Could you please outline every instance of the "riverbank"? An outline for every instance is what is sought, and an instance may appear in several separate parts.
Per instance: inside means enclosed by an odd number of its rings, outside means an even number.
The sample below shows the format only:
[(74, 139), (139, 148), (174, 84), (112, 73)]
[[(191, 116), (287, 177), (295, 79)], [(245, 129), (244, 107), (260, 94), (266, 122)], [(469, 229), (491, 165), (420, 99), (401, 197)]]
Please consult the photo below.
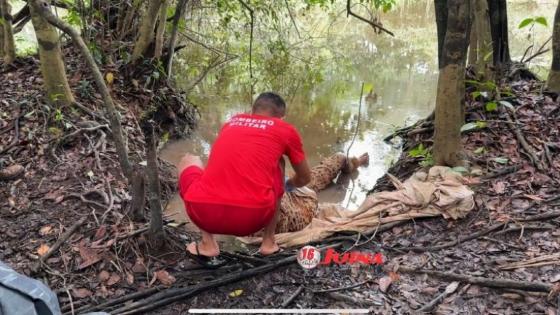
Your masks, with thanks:
[[(442, 218), (408, 222), (379, 233), (372, 239), (355, 235), (337, 239), (347, 239), (340, 248), (383, 252), (388, 259), (382, 275), (370, 268), (324, 267), (306, 271), (295, 264), (243, 281), (219, 287), (188, 300), (168, 307), (164, 314), (184, 313), (190, 308), (266, 308), (277, 307), (312, 308), (370, 308), (375, 314), (413, 314), (424, 308), (439, 313), (553, 314), (558, 311), (556, 297), (560, 279), (557, 253), (560, 246), (560, 191), (557, 184), (560, 179), (560, 162), (559, 107), (558, 96), (542, 93), (543, 82), (525, 77), (517, 77), (492, 92), (479, 94), (480, 86), (472, 82), (468, 88), (465, 126), (462, 139), (469, 167), (456, 170), (462, 172), (476, 193), (476, 208), (467, 218), (457, 221), (448, 221)], [(388, 171), (402, 179), (422, 167), (420, 163), (428, 159), (433, 135), (432, 121), (430, 117), (397, 132), (403, 139), (403, 152), (399, 161)], [(390, 189), (382, 177), (372, 191)], [(430, 270), (431, 275), (409, 273), (418, 269)], [(544, 292), (534, 289), (538, 285), (553, 292)], [(495, 280), (507, 280), (497, 289)], [(535, 286), (531, 290), (519, 283)], [(160, 309), (151, 314), (163, 314)], [(419, 150), (420, 143), (426, 150)]]

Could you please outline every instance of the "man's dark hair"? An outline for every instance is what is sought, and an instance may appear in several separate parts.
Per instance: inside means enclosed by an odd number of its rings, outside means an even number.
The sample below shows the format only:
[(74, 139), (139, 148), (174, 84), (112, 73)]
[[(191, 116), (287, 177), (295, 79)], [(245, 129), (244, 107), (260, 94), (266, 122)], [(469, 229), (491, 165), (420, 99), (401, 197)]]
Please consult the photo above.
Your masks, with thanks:
[(262, 110), (267, 110), (272, 111), (275, 115), (279, 115), (284, 113), (286, 108), (286, 104), (281, 96), (273, 92), (266, 92), (260, 94), (255, 101), (252, 107), (253, 111), (254, 112)]

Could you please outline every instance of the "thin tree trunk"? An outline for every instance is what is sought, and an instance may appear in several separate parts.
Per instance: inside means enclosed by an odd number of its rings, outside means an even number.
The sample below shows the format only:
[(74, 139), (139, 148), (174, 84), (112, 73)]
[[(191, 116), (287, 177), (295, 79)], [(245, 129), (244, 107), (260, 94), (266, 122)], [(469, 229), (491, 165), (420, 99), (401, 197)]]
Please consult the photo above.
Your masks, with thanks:
[(173, 21), (173, 26), (169, 42), (168, 49), (168, 55), (169, 53), (168, 61), (166, 67), (168, 80), (170, 80), (172, 73), (172, 65), (177, 37), (178, 31), (178, 26), (180, 21), (183, 17), (186, 10), (186, 6), (189, 0), (179, 0), (176, 7), (176, 12)]
[(434, 3), (436, 22), (437, 31), (438, 49), (438, 66), (441, 70), (442, 66), (442, 51), (445, 37), (447, 28), (448, 12), (447, 4), (448, 0), (435, 0)]
[[(0, 58), (3, 58), (5, 53), (4, 46), (4, 29), (2, 25), (0, 25)], [(0, 17), (2, 17), (3, 13), (2, 15), (1, 5), (0, 7)]]
[(54, 16), (50, 10), (49, 4), (44, 0), (31, 0), (30, 2), (38, 9), (37, 12), (51, 24), (60, 29), (71, 37), (74, 43), (80, 51), (92, 73), (95, 82), (101, 95), (108, 114), (112, 133), (121, 168), (125, 177), (130, 181), (132, 176), (132, 168), (128, 156), (127, 148), (124, 139), (122, 127), (119, 118), (119, 114), (116, 109), (104, 79), (94, 59), (81, 36), (75, 29), (65, 22)]
[(553, 57), (551, 67), (548, 78), (547, 83), (547, 89), (551, 91), (556, 93), (560, 93), (560, 2), (557, 7), (554, 19), (553, 32), (553, 38), (552, 42), (553, 50)]
[(490, 14), (490, 19), (491, 33), (493, 45), (493, 63), (496, 68), (501, 68), (503, 64), (510, 63), (509, 43), (508, 34), (507, 5), (506, 0), (488, 0), (488, 6)]
[(0, 10), (2, 19), (3, 39), (3, 55), (5, 64), (12, 64), (15, 60), (15, 45), (12, 26), (12, 22), (11, 7), (7, 0), (0, 0)]
[(68, 82), (59, 41), (59, 35), (55, 28), (42, 17), (34, 3), (30, 3), (30, 12), (34, 29), (39, 46), (39, 54), (41, 71), (44, 81), (44, 86), (50, 102), (60, 105), (68, 105), (75, 102), (73, 95)]
[(143, 172), (137, 171), (133, 173), (132, 184), (132, 189), (131, 196), (132, 194), (131, 211), (131, 218), (135, 221), (140, 221), (145, 219), (144, 213), (145, 203), (145, 183), (144, 179)]
[(158, 59), (162, 56), (164, 40), (164, 36), (167, 22), (167, 15), (168, 1), (164, 0), (160, 8), (159, 20), (157, 29), (156, 33), (154, 58)]
[(135, 43), (133, 52), (132, 57), (132, 61), (135, 61), (141, 58), (145, 53), (150, 44), (154, 38), (154, 32), (159, 10), (162, 4), (163, 0), (149, 0), (148, 9), (144, 13), (142, 17), (138, 37)]
[(150, 224), (150, 234), (156, 247), (160, 247), (163, 243), (165, 236), (163, 226), (163, 212), (161, 202), (161, 193), (158, 170), (157, 155), (157, 142), (152, 121), (143, 122), (142, 128), (144, 133), (146, 146), (146, 152), (147, 166), (146, 170), (147, 188), (148, 188), (147, 195), (151, 213)]
[(460, 133), (460, 128), (464, 119), (462, 115), (462, 109), (464, 105), (465, 86), (464, 81), (466, 56), (468, 41), (468, 33), (470, 17), (470, 2), (461, 0), (448, 0), (448, 13), (447, 30), (442, 51), (441, 66), (438, 81), (435, 116), (435, 129), (433, 153), (436, 165), (456, 166), (461, 164), (461, 155), (462, 151)]
[[(469, 42), (468, 55), (468, 60), (467, 65), (472, 65), (476, 64), (479, 56), (478, 55), (478, 37), (477, 30), (474, 22), (471, 25), (471, 30)], [(472, 12), (471, 17), (474, 21), (477, 18), (474, 16), (474, 12)]]
[(474, 0), (474, 5), (475, 19), (473, 24), (477, 34), (477, 70), (482, 80), (493, 80), (493, 74), (489, 62), (492, 51), (492, 40), (490, 24), (490, 19), (487, 0)]
[(121, 25), (118, 30), (118, 39), (121, 40), (129, 33), (132, 28), (132, 22), (135, 15), (141, 2), (141, 0), (134, 0), (132, 6), (132, 7), (127, 10), (124, 18)]

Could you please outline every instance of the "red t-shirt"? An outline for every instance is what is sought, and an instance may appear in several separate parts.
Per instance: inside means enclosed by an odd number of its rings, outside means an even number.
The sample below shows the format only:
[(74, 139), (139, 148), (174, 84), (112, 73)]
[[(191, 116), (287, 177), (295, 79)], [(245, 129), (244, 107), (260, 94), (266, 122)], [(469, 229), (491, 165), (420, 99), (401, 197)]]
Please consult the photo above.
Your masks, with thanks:
[(238, 114), (225, 123), (212, 147), (207, 165), (200, 180), (192, 184), (184, 197), (185, 201), (228, 205), (252, 208), (263, 208), (275, 205), (277, 197), (282, 192), (274, 191), (284, 187), (279, 164), (282, 155), (287, 155), (293, 166), (301, 163), (305, 158), (301, 138), (295, 127), (280, 119), (266, 116), (245, 114)]

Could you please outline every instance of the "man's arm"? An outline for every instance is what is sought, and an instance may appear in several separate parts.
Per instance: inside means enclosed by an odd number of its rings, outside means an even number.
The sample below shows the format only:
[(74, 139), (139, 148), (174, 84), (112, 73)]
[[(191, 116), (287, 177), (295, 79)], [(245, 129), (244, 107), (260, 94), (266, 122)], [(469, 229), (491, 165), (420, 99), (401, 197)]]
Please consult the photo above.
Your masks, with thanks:
[(311, 180), (311, 173), (307, 160), (304, 159), (304, 160), (297, 164), (292, 164), (292, 167), (295, 173), (295, 175), (290, 178), (287, 183), (287, 184), (292, 186), (295, 187), (302, 187), (308, 184)]

